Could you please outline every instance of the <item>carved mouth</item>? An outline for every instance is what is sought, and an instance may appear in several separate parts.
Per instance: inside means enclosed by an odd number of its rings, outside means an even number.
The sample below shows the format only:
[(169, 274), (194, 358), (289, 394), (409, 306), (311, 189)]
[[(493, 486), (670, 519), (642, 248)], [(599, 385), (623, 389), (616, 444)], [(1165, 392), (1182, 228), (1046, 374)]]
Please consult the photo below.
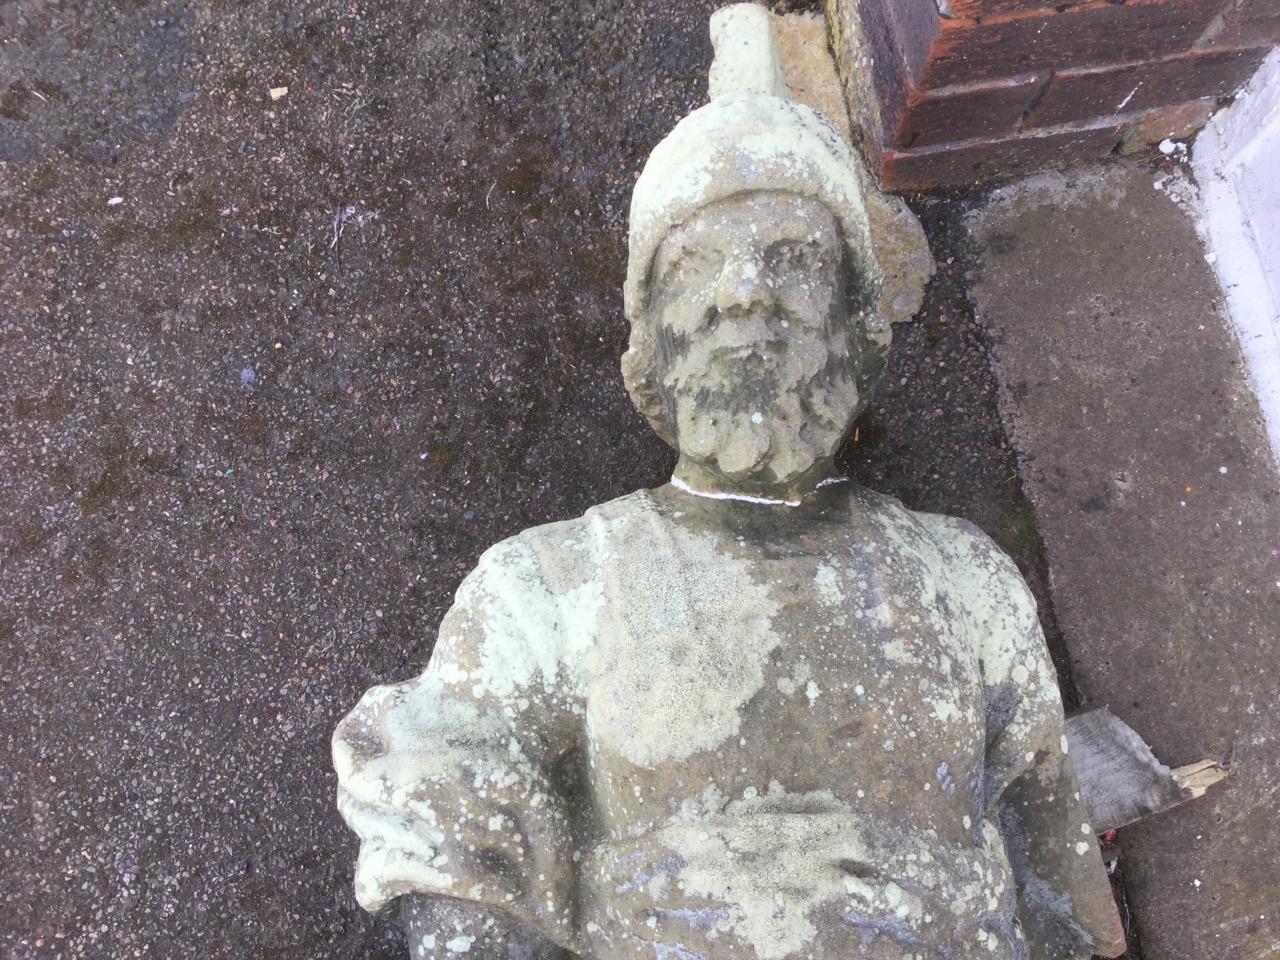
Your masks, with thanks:
[(726, 373), (740, 372), (742, 364), (750, 364), (755, 370), (778, 371), (787, 364), (790, 352), (788, 341), (774, 338), (745, 341), (731, 337), (720, 337), (712, 335), (703, 354), (707, 367)]

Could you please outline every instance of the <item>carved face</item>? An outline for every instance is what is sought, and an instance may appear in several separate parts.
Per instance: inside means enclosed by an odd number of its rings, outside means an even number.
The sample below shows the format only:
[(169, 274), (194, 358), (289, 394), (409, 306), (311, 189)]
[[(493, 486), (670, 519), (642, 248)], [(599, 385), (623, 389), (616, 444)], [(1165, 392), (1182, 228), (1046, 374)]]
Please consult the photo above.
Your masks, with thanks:
[(653, 317), (659, 326), (659, 377), (668, 419), (681, 454), (730, 477), (764, 483), (784, 483), (807, 471), (818, 460), (832, 456), (848, 428), (858, 400), (849, 357), (848, 314), (843, 246), (836, 220), (821, 202), (787, 193), (765, 192), (736, 196), (704, 207), (694, 218), (671, 230), (657, 251), (652, 272)]

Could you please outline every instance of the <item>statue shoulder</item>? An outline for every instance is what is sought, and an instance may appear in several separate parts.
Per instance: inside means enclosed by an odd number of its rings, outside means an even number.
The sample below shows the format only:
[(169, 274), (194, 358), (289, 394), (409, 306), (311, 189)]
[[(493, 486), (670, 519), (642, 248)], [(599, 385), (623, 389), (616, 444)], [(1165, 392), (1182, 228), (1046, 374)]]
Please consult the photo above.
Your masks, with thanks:
[(963, 606), (986, 639), (989, 654), (998, 650), (1001, 661), (1032, 649), (1039, 657), (1043, 643), (1035, 598), (1014, 562), (990, 537), (971, 521), (948, 515), (908, 511), (938, 552), (941, 563), (940, 569), (954, 596)]
[(510, 597), (514, 601), (517, 594), (545, 590), (560, 594), (595, 575), (612, 542), (622, 536), (633, 537), (640, 528), (651, 525), (658, 520), (659, 512), (647, 491), (642, 490), (590, 508), (582, 516), (530, 527), (487, 548), (480, 556), (475, 567), (464, 579), (456, 595), (455, 603), (467, 606), (479, 594)]
[(987, 589), (999, 583), (1007, 583), (1025, 591), (1026, 585), (1014, 561), (993, 539), (974, 523), (964, 518), (941, 514), (913, 512), (915, 517), (946, 559), (950, 569), (958, 573), (965, 573), (981, 582), (975, 585)]
[(856, 486), (849, 494), (861, 502), (861, 509), (877, 516), (880, 523), (915, 541), (918, 548), (926, 546), (937, 552), (944, 563), (951, 567), (979, 567), (986, 570), (989, 576), (998, 579), (1011, 578), (1023, 582), (1016, 566), (995, 541), (973, 522), (957, 516), (914, 510), (907, 507), (896, 497)]

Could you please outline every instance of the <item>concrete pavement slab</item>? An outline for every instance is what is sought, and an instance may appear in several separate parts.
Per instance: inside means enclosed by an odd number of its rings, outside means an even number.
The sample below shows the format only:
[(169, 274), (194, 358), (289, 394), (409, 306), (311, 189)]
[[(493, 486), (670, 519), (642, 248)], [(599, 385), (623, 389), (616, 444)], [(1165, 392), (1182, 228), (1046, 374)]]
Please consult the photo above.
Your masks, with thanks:
[(968, 222), (980, 250), (972, 296), (993, 337), (1002, 419), (1014, 443), (1048, 556), (1055, 608), (1073, 660), (1077, 685), (1088, 699), (1108, 703), (1171, 767), (1213, 757), (1230, 767), (1233, 775), (1203, 798), (1124, 830), (1126, 881), (1147, 960), (1259, 959), (1280, 954), (1280, 832), (1274, 824), (1280, 781), (1280, 715), (1273, 709), (1280, 678), (1280, 483), (1238, 347), (1223, 314), (1222, 297), (1187, 212), (1169, 197), (1182, 181), (1138, 166), (1111, 165), (1072, 173), (1039, 176), (994, 193)]

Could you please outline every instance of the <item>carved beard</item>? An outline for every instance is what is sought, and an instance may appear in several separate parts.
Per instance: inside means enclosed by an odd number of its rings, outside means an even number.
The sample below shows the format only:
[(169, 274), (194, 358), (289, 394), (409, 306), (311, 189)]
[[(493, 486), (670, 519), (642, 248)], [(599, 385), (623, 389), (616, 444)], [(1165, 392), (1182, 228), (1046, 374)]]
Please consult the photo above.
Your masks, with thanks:
[(662, 381), (680, 453), (699, 463), (713, 464), (728, 477), (783, 484), (800, 476), (818, 461), (833, 455), (846, 433), (858, 398), (856, 383), (850, 373), (847, 355), (834, 352), (825, 338), (812, 337), (805, 341), (775, 339), (745, 347), (720, 344), (714, 331), (699, 336), (682, 355), (671, 359)]

